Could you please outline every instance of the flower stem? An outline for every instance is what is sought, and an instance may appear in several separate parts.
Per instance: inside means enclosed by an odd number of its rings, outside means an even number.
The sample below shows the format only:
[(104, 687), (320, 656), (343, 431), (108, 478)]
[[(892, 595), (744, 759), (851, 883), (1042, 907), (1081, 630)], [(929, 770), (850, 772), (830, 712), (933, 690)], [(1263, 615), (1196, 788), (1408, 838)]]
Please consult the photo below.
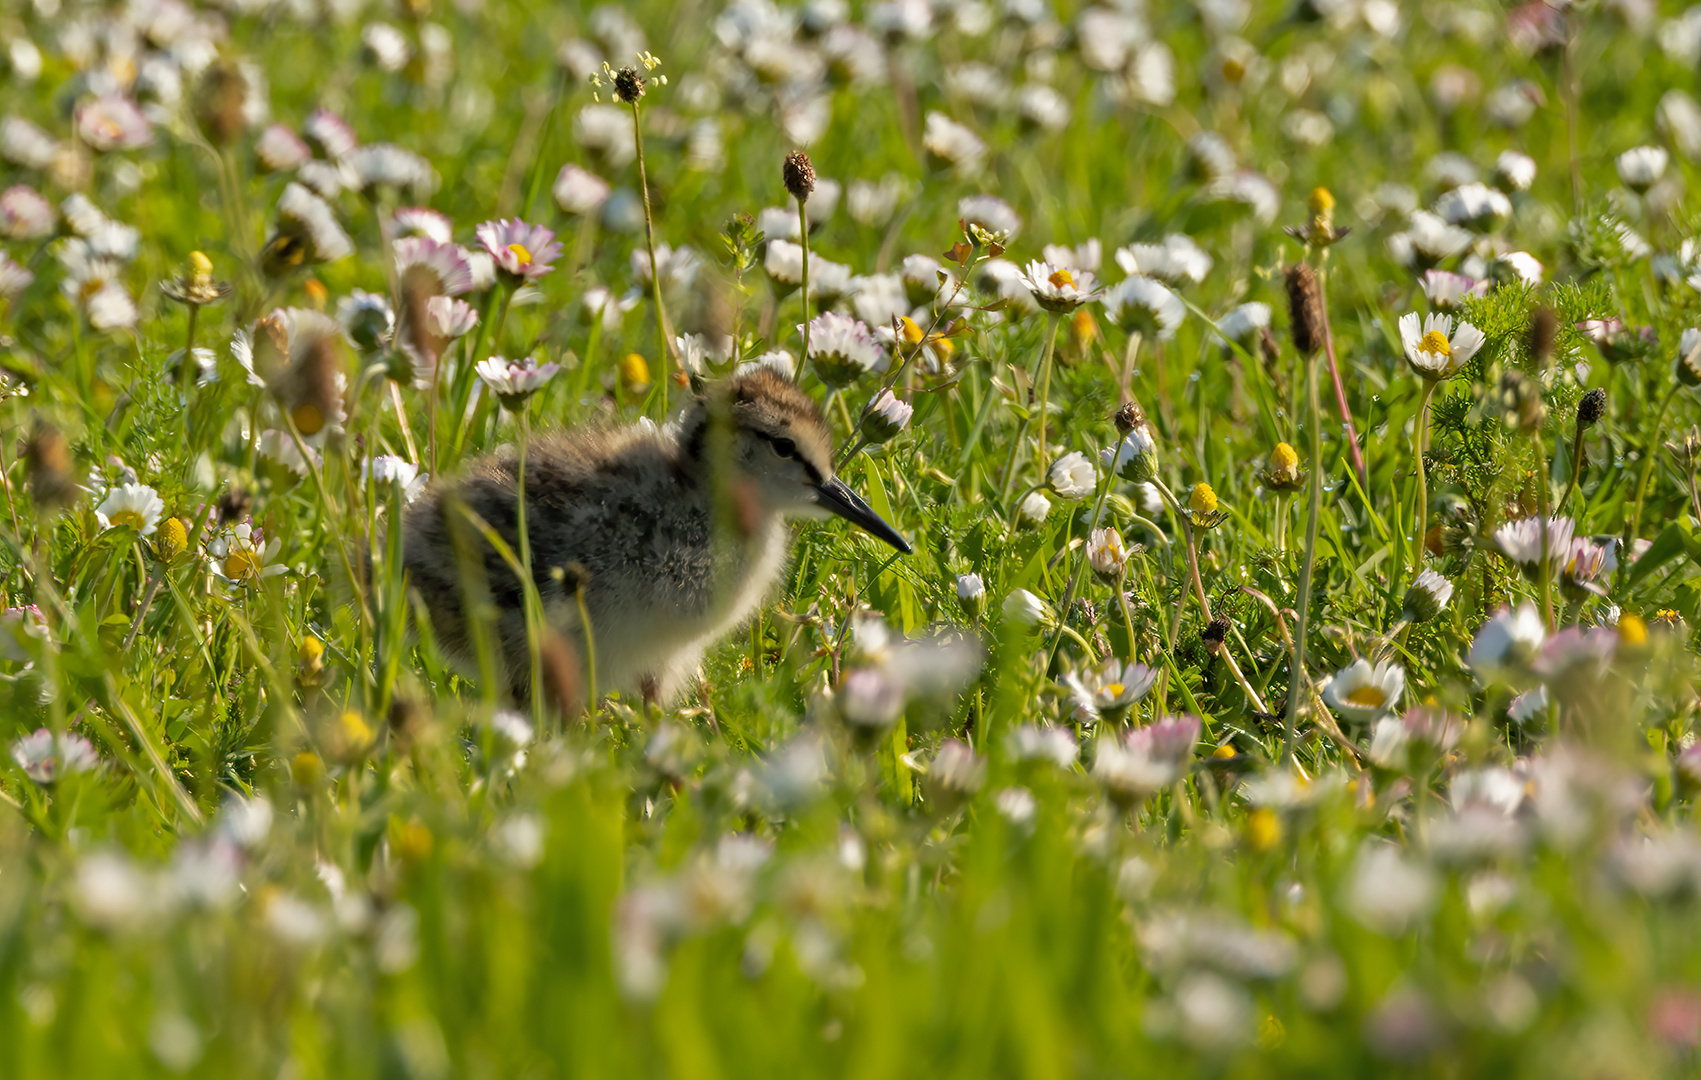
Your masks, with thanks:
[(1297, 720), (1303, 687), (1307, 680), (1305, 664), (1310, 617), (1309, 605), (1314, 573), (1322, 502), (1322, 451), (1321, 414), (1317, 357), (1306, 358), (1306, 379), (1310, 445), (1311, 488), (1306, 543), (1299, 584), (1294, 652), (1284, 733), (1283, 758), (1284, 764), (1292, 760), (1297, 734)]
[(541, 630), (531, 552), (526, 504), (526, 466), (529, 437), (529, 424), (527, 404), (522, 402), (516, 412), (520, 430), (517, 451), (516, 474), (516, 518), (519, 555), (524, 577), (522, 595), (523, 599), (530, 670), (529, 683), (534, 714), (537, 708), (542, 681), (542, 669), (540, 643)]
[(1424, 456), (1428, 439), (1429, 413), (1433, 395), (1439, 383), (1426, 379), (1413, 434), (1413, 440), (1417, 485), (1412, 517), (1413, 536), (1410, 563), (1411, 579), (1415, 580), (1421, 569), (1426, 536), (1428, 500), (1426, 463)]
[(1552, 580), (1553, 560), (1550, 550), (1549, 532), (1551, 517), (1551, 497), (1549, 467), (1545, 447), (1545, 442), (1538, 426), (1532, 434), (1535, 445), (1538, 466), (1537, 477), (1538, 512), (1540, 524), (1541, 556), (1538, 569), (1539, 592), (1544, 620), (1549, 634), (1554, 633), (1555, 627), (1552, 593)]
[(1047, 466), (1047, 443), (1046, 426), (1049, 396), (1049, 387), (1056, 340), (1060, 323), (1060, 316), (1054, 313), (1049, 316), (1050, 323), (1047, 335), (1047, 344), (1042, 357), (1038, 379), (1040, 392), (1038, 438), (1036, 453), (1040, 477), (1044, 478)]
[(647, 174), (638, 102), (631, 103), (637, 160), (644, 215), (646, 244), (650, 263), (652, 283), (652, 295), (656, 311), (656, 322), (658, 341), (658, 358), (660, 366), (661, 412), (665, 417), (668, 407), (668, 384), (670, 380), (671, 355), (669, 341), (671, 336), (667, 319), (654, 240), (653, 217), (647, 182)]
[(809, 293), (809, 266), (810, 260), (809, 231), (805, 201), (799, 197), (797, 201), (799, 219), (802, 263), (800, 299), (803, 314), (801, 326), (802, 336), (802, 355), (806, 363), (809, 357), (810, 336)]

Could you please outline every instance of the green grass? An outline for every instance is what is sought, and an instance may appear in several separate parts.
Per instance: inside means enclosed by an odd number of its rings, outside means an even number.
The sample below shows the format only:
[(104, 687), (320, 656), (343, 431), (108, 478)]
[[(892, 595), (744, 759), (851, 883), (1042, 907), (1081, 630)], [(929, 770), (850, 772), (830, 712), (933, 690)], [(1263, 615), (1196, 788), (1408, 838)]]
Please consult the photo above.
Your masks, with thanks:
[[(141, 240), (112, 273), (141, 311), (132, 329), (100, 330), (64, 264), (71, 224), (3, 244), (35, 277), (0, 313), (0, 607), (38, 606), (0, 631), (0, 1076), (418, 1076), (1686, 1076), (1701, 1053), (1693, 626), (1701, 616), (1693, 392), (1679, 387), (1682, 334), (1701, 320), (1690, 264), (1697, 168), (1672, 102), (1694, 82), (1674, 7), (1643, 23), (1591, 4), (1558, 17), (1565, 44), (1533, 56), (1517, 46), (1498, 5), (1408, 6), (1390, 25), (1253, 6), (1233, 33), (1178, 5), (1149, 4), (1135, 74), (1173, 63), (1173, 101), (1141, 100), (1095, 65), (1111, 37), (1073, 4), (1034, 25), (997, 9), (977, 32), (972, 11), (916, 40), (875, 37), (866, 82), (825, 84), (807, 148), (822, 179), (907, 184), (889, 215), (858, 219), (847, 194), (810, 233), (811, 254), (868, 276), (963, 245), (961, 306), (910, 311), (951, 338), (944, 370), (913, 368), (895, 388), (916, 410), (903, 433), (854, 457), (840, 475), (916, 545), (904, 558), (839, 522), (799, 524), (782, 591), (705, 659), (701, 681), (665, 709), (611, 698), (582, 713), (540, 698), (521, 746), (497, 685), (456, 669), (435, 646), (396, 556), (402, 490), (364, 479), (375, 455), (413, 456), (445, 476), (523, 431), (487, 394), (463, 413), (474, 360), (530, 356), (563, 368), (525, 407), (531, 431), (669, 418), (690, 391), (621, 377), (629, 353), (661, 373), (655, 306), (634, 269), (645, 248), (637, 163), (610, 163), (581, 144), (579, 118), (595, 89), (557, 62), (562, 42), (650, 49), (662, 58), (640, 113), (656, 240), (702, 257), (696, 280), (667, 296), (675, 332), (739, 332), (739, 357), (800, 348), (801, 299), (772, 288), (760, 250), (722, 241), (736, 215), (786, 207), (780, 162), (799, 140), (797, 65), (838, 40), (803, 37), (739, 56), (737, 20), (708, 5), (633, 4), (630, 42), (617, 8), (413, 4), (338, 20), (230, 9), (216, 52), (264, 74), (271, 120), (298, 131), (316, 106), (425, 158), (460, 245), (481, 221), (516, 216), (554, 228), (566, 250), (533, 293), (473, 292), (481, 326), (447, 348), (436, 388), (390, 383), (394, 352), (339, 345), (343, 422), (294, 470), (259, 433), (285, 431), (286, 378), (252, 385), (229, 345), (275, 307), (336, 309), (354, 288), (394, 297), (383, 218), (413, 195), (344, 191), (329, 200), (354, 254), (270, 278), (259, 267), (288, 177), (258, 167), (255, 126), (214, 147), (206, 77), (184, 70), (181, 102), (159, 104), (167, 25), (130, 35), (120, 6), (38, 3), (0, 13), (0, 39), (39, 45), (41, 72), (14, 46), (0, 108), (64, 141), (57, 167), (8, 161), (0, 175), (61, 205), (75, 188)], [(1493, 266), (1492, 287), (1458, 311), (1486, 341), (1431, 403), (1426, 508), (1453, 596), (1434, 619), (1404, 627), (1417, 482), (1412, 446), (1423, 385), (1406, 364), (1397, 320), (1430, 304), (1387, 242), (1407, 226), (1384, 184), (1434, 206), (1436, 154), (1464, 154), (1486, 181), (1508, 148), (1538, 165), (1508, 221), (1441, 265), (1526, 250), (1545, 267), (1538, 285)], [(1101, 284), (1121, 282), (1118, 248), (1184, 232), (1214, 259), (1173, 338), (1131, 340), (1095, 301), (1058, 332), (1042, 449), (1036, 384), (1052, 321), (999, 302), (985, 238), (961, 227), (959, 199), (996, 193), (1022, 218), (1003, 257), (1024, 266), (1047, 246), (1102, 242)], [(1550, 585), (1556, 641), (1493, 676), (1467, 658), (1483, 624), (1543, 592), (1493, 540), (1547, 501), (1585, 536), (1643, 539), (1585, 591)], [(1399, 664), (1414, 731), (1425, 704), (1454, 718), (1446, 744), (1390, 746), (1395, 729), (1300, 694), (1291, 758), (1283, 754), (1299, 607), (1310, 623), (1304, 670), (1319, 681), (1363, 658)], [(1141, 404), (1156, 442), (1156, 479), (1180, 498), (1209, 483), (1223, 514), (1193, 523), (1119, 478), (1074, 501), (1049, 490), (1038, 459), (1115, 447), (1123, 402)], [(979, 666), (940, 693), (912, 693), (892, 724), (856, 725), (852, 673), (891, 674), (864, 619)], [(1327, 368), (1311, 415), (1282, 274), (1302, 259), (1322, 270), (1336, 360), (1366, 473), (1355, 476)], [(113, 82), (156, 106), (151, 146), (102, 154), (72, 141), (73, 109)], [(1280, 194), (1270, 221), (1212, 195), (1187, 146), (1212, 131)], [(231, 294), (195, 320), (217, 378), (179, 385), (189, 312), (161, 289), (202, 251)], [(1115, 740), (1187, 712), (1201, 725), (1169, 776), (1117, 782)], [(1121, 715), (1078, 713), (1064, 680), (1109, 657), (1156, 669), (1153, 687)], [(134, 473), (192, 538), (190, 551), (96, 518), (106, 492)], [(1028, 123), (1016, 99), (971, 101), (971, 61), (1018, 87), (1050, 82), (1070, 111), (1056, 131)], [(978, 174), (948, 168), (921, 145), (932, 112), (971, 127), (987, 145)], [(550, 186), (569, 161), (605, 177), (615, 196), (595, 221), (560, 212)], [(1100, 503), (1133, 551), (1117, 586), (1085, 569), (1088, 516)], [(1210, 324), (1249, 300), (1274, 309), (1269, 345), (1223, 346)], [(245, 581), (213, 534), (251, 517), (275, 573)], [(1614, 159), (1640, 143), (1672, 150), (1663, 181), (1644, 196), (1621, 184)], [(43, 781), (19, 761), (37, 729), (96, 758)], [(1319, 186), (1350, 234), (1323, 253), (1292, 238)], [(1657, 335), (1618, 364), (1576, 324), (1610, 317)], [(882, 382), (869, 374), (828, 405), (840, 446)], [(391, 23), (414, 57), (387, 73), (361, 41), (372, 22)], [(1298, 491), (1268, 489), (1270, 453), (1285, 441), (1307, 472)], [(1003, 612), (1018, 588), (1063, 612), (1031, 630)], [(1322, 487), (1311, 595), (1300, 595), (1312, 484)], [(1558, 313), (1551, 364), (1528, 346), (1535, 308)], [(1080, 746), (1063, 765), (1030, 750), (1031, 724)], [(582, 302), (599, 285), (632, 302), (606, 327)], [(1538, 104), (1522, 124), (1498, 122), (1516, 80)], [(1608, 393), (1601, 421), (1580, 431), (1578, 404), (1593, 387)], [(958, 574), (984, 579), (979, 606), (958, 603)], [(1323, 117), (1331, 137), (1303, 145), (1290, 132)], [(1228, 625), (1218, 654), (1197, 591)], [(1018, 507), (1038, 489), (1052, 508), (1034, 523)]]

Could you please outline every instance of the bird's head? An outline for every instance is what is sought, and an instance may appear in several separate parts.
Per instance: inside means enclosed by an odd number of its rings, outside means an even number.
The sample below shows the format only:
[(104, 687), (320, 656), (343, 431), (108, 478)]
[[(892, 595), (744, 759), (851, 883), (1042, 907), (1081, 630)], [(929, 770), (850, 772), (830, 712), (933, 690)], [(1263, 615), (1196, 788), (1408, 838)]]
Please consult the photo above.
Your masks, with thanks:
[(828, 425), (814, 401), (780, 372), (763, 367), (715, 386), (687, 417), (681, 439), (688, 457), (711, 469), (730, 465), (764, 507), (786, 515), (822, 518), (830, 514), (846, 519), (904, 554), (912, 550), (907, 541), (834, 475), (832, 438)]

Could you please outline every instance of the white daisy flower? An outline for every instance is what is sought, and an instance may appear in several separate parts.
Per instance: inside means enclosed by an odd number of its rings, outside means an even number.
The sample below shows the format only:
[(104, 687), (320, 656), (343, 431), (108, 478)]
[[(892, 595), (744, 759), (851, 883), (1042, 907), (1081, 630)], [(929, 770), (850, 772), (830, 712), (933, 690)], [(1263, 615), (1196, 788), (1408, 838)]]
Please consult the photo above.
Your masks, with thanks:
[(242, 586), (254, 586), (264, 579), (286, 572), (287, 567), (273, 562), (281, 547), (281, 541), (275, 537), (265, 541), (258, 530), (245, 522), (229, 527), (214, 538), (207, 547), (213, 571), (231, 584)]
[(1465, 298), (1486, 296), (1489, 288), (1488, 281), (1480, 281), (1464, 275), (1436, 269), (1429, 269), (1424, 272), (1421, 282), (1422, 290), (1433, 306), (1444, 311), (1458, 310)]
[(12, 758), (31, 780), (45, 786), (67, 775), (89, 771), (98, 765), (99, 757), (92, 744), (84, 737), (70, 731), (56, 736), (47, 728), (39, 728), (32, 733), (15, 740), (11, 747)]
[(141, 536), (149, 536), (154, 532), (165, 508), (162, 500), (155, 489), (149, 486), (135, 483), (126, 483), (113, 488), (95, 512), (101, 528), (128, 527), (133, 529)]
[(1122, 536), (1113, 526), (1091, 530), (1086, 551), (1090, 567), (1102, 578), (1112, 582), (1119, 580), (1127, 565), (1129, 554)]
[(1012, 731), (1009, 740), (1012, 756), (1021, 761), (1037, 760), (1050, 762), (1059, 768), (1067, 769), (1073, 766), (1079, 755), (1079, 746), (1073, 733), (1066, 728), (1049, 726), (1043, 727), (1032, 724), (1021, 724)]
[(475, 368), (477, 375), (498, 397), (507, 409), (515, 410), (546, 384), (561, 370), (559, 364), (552, 362), (539, 365), (534, 358), (528, 357), (518, 361), (511, 361), (499, 356), (493, 356), (481, 362)]
[(1247, 302), (1236, 307), (1217, 320), (1216, 331), (1224, 341), (1249, 346), (1264, 328), (1271, 326), (1271, 310), (1268, 304), (1260, 302)]
[(398, 486), (406, 503), (415, 501), (429, 482), (429, 477), (420, 474), (417, 466), (401, 457), (393, 455), (382, 455), (371, 458), (363, 471), (369, 484), (386, 488), (391, 484)]
[(1023, 279), (1038, 304), (1047, 311), (1064, 314), (1070, 313), (1097, 295), (1097, 282), (1092, 272), (1083, 270), (1074, 271), (1042, 261), (1034, 261), (1029, 263)]
[[(1529, 517), (1503, 524), (1494, 534), (1495, 547), (1519, 567), (1526, 576), (1533, 580), (1539, 575), (1544, 554), (1542, 520), (1538, 517)], [(1557, 580), (1563, 562), (1571, 552), (1575, 523), (1571, 518), (1555, 516), (1547, 520), (1545, 553), (1553, 580)]]
[(1102, 246), (1098, 238), (1091, 238), (1074, 247), (1055, 244), (1046, 244), (1042, 251), (1045, 261), (1057, 267), (1075, 271), (1088, 271), (1096, 274), (1100, 268), (1102, 257)]
[(944, 167), (949, 168), (964, 176), (971, 176), (979, 172), (987, 151), (987, 146), (974, 131), (937, 111), (927, 113), (924, 123), (923, 144), (925, 150)]
[(1456, 330), (1452, 317), (1433, 313), (1421, 319), (1417, 313), (1408, 313), (1400, 318), (1399, 329), (1403, 347), (1409, 365), (1416, 374), (1428, 380), (1437, 381), (1449, 378), (1458, 373), (1480, 349), (1486, 340), (1484, 334), (1469, 323), (1459, 323)]
[(1052, 490), (1064, 499), (1077, 500), (1089, 496), (1096, 490), (1097, 472), (1091, 461), (1081, 452), (1073, 451), (1057, 459), (1049, 469), (1048, 482)]
[(836, 388), (846, 386), (877, 365), (881, 357), (881, 350), (874, 336), (862, 321), (834, 312), (827, 312), (810, 321), (808, 329), (809, 347), (806, 359), (825, 383)]
[(895, 397), (890, 390), (882, 390), (871, 405), (861, 424), (861, 435), (871, 443), (885, 443), (894, 437), (907, 426), (913, 414), (913, 407)]
[(1004, 237), (1006, 241), (1015, 237), (1020, 231), (1022, 224), (1021, 218), (1005, 200), (991, 194), (976, 194), (959, 199), (958, 214), (966, 226), (977, 225), (990, 234)]
[(1627, 150), (1616, 159), (1617, 172), (1622, 184), (1638, 193), (1644, 193), (1662, 178), (1669, 162), (1669, 152), (1661, 147), (1646, 145)]
[(1138, 802), (1186, 777), (1202, 725), (1197, 717), (1185, 715), (1165, 718), (1147, 726), (1132, 729), (1116, 737), (1102, 736), (1098, 741), (1092, 774), (1106, 789), (1112, 799), (1125, 805)]
[(342, 227), (328, 203), (299, 183), (292, 182), (285, 187), (278, 204), (280, 228), (286, 220), (299, 228), (304, 238), (311, 244), (313, 257), (320, 262), (333, 262), (352, 254), (354, 247), (352, 241)]
[(1172, 337), (1185, 316), (1186, 308), (1182, 301), (1164, 285), (1152, 278), (1137, 275), (1126, 278), (1103, 295), (1101, 301), (1108, 318), (1126, 332), (1165, 339)]
[(1324, 702), (1345, 720), (1368, 723), (1385, 713), (1397, 708), (1405, 687), (1405, 669), (1393, 661), (1383, 661), (1373, 666), (1362, 657), (1349, 666), (1335, 673), (1323, 691)]
[(1502, 152), (1496, 160), (1494, 172), (1496, 182), (1505, 192), (1529, 190), (1537, 174), (1537, 163), (1529, 155), (1509, 149)]
[(1173, 233), (1166, 236), (1161, 244), (1138, 243), (1125, 246), (1116, 252), (1116, 262), (1127, 274), (1151, 277), (1171, 286), (1200, 283), (1213, 267), (1213, 259), (1186, 234)]
[(1045, 521), (1051, 510), (1051, 503), (1042, 492), (1036, 490), (1029, 493), (1020, 503), (1018, 511), (1018, 517), (1021, 522), (1030, 525), (1039, 525)]
[(1441, 194), (1435, 205), (1436, 214), (1451, 224), (1487, 232), (1511, 218), (1513, 208), (1509, 198), (1503, 193), (1480, 182), (1473, 181)]
[(1409, 587), (1404, 602), (1405, 617), (1415, 623), (1427, 622), (1444, 610), (1453, 593), (1453, 583), (1433, 570), (1424, 570)]
[(1119, 722), (1131, 706), (1145, 696), (1157, 682), (1158, 670), (1139, 663), (1123, 664), (1112, 656), (1096, 667), (1090, 666), (1079, 672), (1066, 673), (1062, 682), (1074, 707), (1075, 717), (1083, 723), (1091, 723), (1103, 716)]
[(438, 176), (427, 160), (418, 154), (389, 143), (374, 143), (355, 148), (342, 161), (353, 170), (360, 190), (368, 192), (380, 188), (389, 188), (408, 192), (419, 198), (428, 195), (438, 186)]
[(1521, 603), (1515, 611), (1503, 608), (1479, 629), (1468, 652), (1467, 663), (1485, 682), (1498, 678), (1508, 670), (1525, 666), (1535, 657), (1546, 638), (1545, 624), (1534, 604)]
[(955, 588), (959, 605), (965, 614), (972, 618), (978, 617), (985, 604), (985, 585), (980, 575), (971, 572), (956, 576)]
[(1031, 629), (1049, 624), (1054, 617), (1050, 607), (1046, 602), (1028, 590), (1019, 588), (1012, 591), (1003, 602), (1001, 610), (1004, 618)]

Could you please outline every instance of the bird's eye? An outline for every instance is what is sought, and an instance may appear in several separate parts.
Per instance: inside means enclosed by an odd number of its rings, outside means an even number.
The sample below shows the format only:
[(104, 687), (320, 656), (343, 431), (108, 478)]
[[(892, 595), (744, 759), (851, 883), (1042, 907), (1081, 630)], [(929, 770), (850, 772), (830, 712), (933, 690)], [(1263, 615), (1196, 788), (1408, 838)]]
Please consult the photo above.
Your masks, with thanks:
[(785, 458), (791, 458), (795, 456), (797, 446), (793, 440), (781, 437), (772, 440), (772, 446), (776, 454)]

